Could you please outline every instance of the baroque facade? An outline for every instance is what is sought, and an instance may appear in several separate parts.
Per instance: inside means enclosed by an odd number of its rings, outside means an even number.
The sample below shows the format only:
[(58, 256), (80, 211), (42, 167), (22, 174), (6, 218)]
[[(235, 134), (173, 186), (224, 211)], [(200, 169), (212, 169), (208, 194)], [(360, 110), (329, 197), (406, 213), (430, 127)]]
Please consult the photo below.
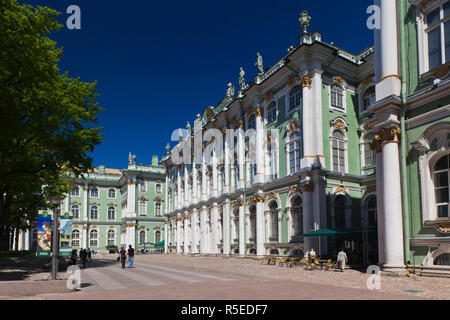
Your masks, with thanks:
[(387, 269), (401, 269), (408, 263), (447, 271), (450, 264), (449, 178), (450, 128), (450, 0), (436, 0), (386, 1), (378, 1), (381, 10), (382, 24), (381, 29), (375, 32), (375, 49), (376, 59), (375, 68), (376, 96), (375, 103), (369, 107), (370, 116), (364, 119), (365, 125), (374, 131), (374, 141), (372, 145), (376, 154), (376, 176), (379, 231), (380, 262)]
[[(167, 204), (165, 214), (167, 221), (165, 238), (166, 252), (211, 254), (262, 255), (302, 255), (304, 251), (313, 248), (322, 256), (336, 254), (343, 245), (360, 265), (377, 262), (377, 216), (374, 154), (370, 147), (372, 132), (363, 125), (363, 115), (375, 98), (374, 67), (374, 48), (370, 47), (359, 54), (353, 54), (323, 40), (320, 31), (310, 34), (305, 31), (299, 36), (299, 45), (290, 48), (285, 56), (264, 71), (260, 53), (256, 63), (258, 73), (253, 82), (245, 84), (242, 67), (239, 77), (239, 89), (236, 95), (230, 83), (225, 97), (217, 106), (209, 106), (195, 120), (192, 129), (188, 123), (186, 130), (180, 130), (180, 139), (161, 161), (166, 165)], [(331, 237), (324, 236), (304, 237), (307, 232), (326, 229), (338, 230), (338, 235)], [(310, 19), (306, 12), (300, 19), (301, 29), (306, 30)]]
[(74, 185), (73, 189), (62, 202), (61, 211), (66, 212), (71, 212), (73, 217), (72, 236), (72, 249), (90, 249), (102, 253), (122, 247), (132, 245), (133, 248), (139, 248), (142, 243), (158, 243), (163, 240), (164, 224), (163, 214), (164, 210), (164, 196), (165, 184), (164, 180), (165, 168), (158, 163), (158, 156), (153, 156), (151, 165), (136, 164), (136, 157), (130, 155), (128, 167), (122, 170), (106, 168), (102, 165), (81, 177), (75, 178), (68, 178)]

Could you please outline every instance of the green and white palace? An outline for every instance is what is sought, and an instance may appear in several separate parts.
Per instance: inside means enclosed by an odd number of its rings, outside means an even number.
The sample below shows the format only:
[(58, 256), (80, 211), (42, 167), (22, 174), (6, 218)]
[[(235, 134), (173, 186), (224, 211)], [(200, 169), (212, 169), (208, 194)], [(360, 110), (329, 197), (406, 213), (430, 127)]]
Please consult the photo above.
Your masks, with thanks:
[(69, 178), (74, 184), (74, 188), (63, 201), (62, 210), (66, 212), (73, 212), (72, 249), (89, 248), (98, 252), (106, 252), (125, 245), (131, 245), (135, 248), (144, 243), (157, 243), (162, 241), (164, 221), (163, 215), (164, 205), (164, 192), (165, 188), (164, 177), (165, 171), (164, 167), (159, 165), (157, 156), (153, 156), (152, 165), (144, 165), (136, 164), (135, 157), (130, 155), (128, 167), (122, 170), (105, 168), (104, 166), (100, 166), (82, 177), (78, 178)]
[(243, 69), (239, 74), (239, 88), (236, 93), (230, 82), (224, 99), (215, 106), (209, 106), (195, 119), (192, 129), (189, 123), (177, 134), (178, 140), (173, 148), (167, 147), (167, 155), (160, 161), (166, 166), (165, 249), (167, 253), (234, 255), (238, 256), (299, 255), (312, 248), (321, 256), (333, 256), (344, 246), (353, 266), (379, 264), (385, 271), (402, 272), (408, 263), (432, 272), (450, 272), (450, 254), (449, 186), (450, 180), (450, 83), (449, 79), (450, 55), (450, 1), (430, 1), (382, 0), (377, 2), (381, 28), (375, 31), (375, 45), (356, 55), (323, 40), (320, 32), (307, 33), (310, 16), (303, 11), (299, 20), (302, 31), (298, 45), (289, 49), (286, 55), (264, 70), (261, 54), (257, 53), (257, 73), (252, 82), (246, 84)]

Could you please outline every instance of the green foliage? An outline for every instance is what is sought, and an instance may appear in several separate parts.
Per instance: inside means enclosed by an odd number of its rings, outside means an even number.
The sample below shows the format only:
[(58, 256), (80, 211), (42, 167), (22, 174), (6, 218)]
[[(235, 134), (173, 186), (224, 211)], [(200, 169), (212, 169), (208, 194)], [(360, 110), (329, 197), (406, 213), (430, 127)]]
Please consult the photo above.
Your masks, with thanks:
[[(19, 5), (16, 0), (0, 0), (0, 224), (11, 225), (21, 227), (25, 219), (31, 220), (35, 216), (37, 207), (46, 207), (47, 197), (64, 194), (71, 186), (63, 179), (63, 174), (81, 175), (92, 167), (92, 160), (88, 155), (102, 139), (101, 128), (91, 126), (97, 122), (96, 116), (103, 111), (97, 104), (96, 83), (86, 83), (69, 77), (68, 73), (61, 73), (58, 64), (63, 55), (62, 49), (57, 47), (57, 43), (49, 38), (50, 33), (58, 30), (63, 26), (54, 18), (61, 13), (46, 7), (34, 7), (30, 5)], [(36, 192), (45, 186), (42, 193)]]

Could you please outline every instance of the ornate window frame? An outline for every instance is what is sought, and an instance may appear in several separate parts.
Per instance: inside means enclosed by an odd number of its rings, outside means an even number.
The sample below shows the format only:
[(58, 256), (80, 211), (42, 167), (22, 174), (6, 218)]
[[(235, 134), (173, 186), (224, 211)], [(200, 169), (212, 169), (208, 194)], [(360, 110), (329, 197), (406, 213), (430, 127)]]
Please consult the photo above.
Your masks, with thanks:
[[(417, 35), (418, 47), (419, 75), (422, 75), (433, 70), (437, 69), (446, 64), (441, 62), (441, 64), (435, 68), (430, 70), (429, 66), (428, 47), (428, 35), (427, 28), (428, 30), (427, 19), (427, 14), (440, 7), (449, 0), (425, 1), (415, 0), (412, 1), (414, 5), (418, 6), (417, 11), (416, 19), (417, 25)], [(442, 25), (441, 28), (441, 43), (444, 35), (442, 32)], [(446, 49), (441, 48), (441, 52)], [(441, 57), (441, 59), (445, 60), (445, 57)]]
[(333, 164), (333, 140), (336, 139), (333, 135), (336, 130), (341, 132), (344, 136), (343, 140), (344, 144), (344, 172), (340, 173), (349, 173), (348, 153), (349, 147), (349, 142), (348, 138), (347, 133), (348, 126), (344, 119), (338, 117), (330, 122), (331, 126), (329, 134), (329, 140), (330, 162), (330, 170), (336, 172), (341, 172), (339, 171), (334, 171)]
[[(286, 175), (289, 176), (298, 172), (301, 170), (301, 160), (303, 157), (303, 140), (302, 129), (300, 125), (299, 126), (299, 122), (300, 121), (292, 119), (288, 124), (286, 128), (285, 150), (286, 156)], [(300, 141), (300, 158), (298, 170), (291, 172), (290, 163), (290, 151), (291, 153), (289, 146), (292, 142), (298, 142), (296, 141)], [(299, 132), (299, 136), (291, 140), (291, 135), (295, 133), (295, 132)], [(293, 149), (296, 150), (298, 149)]]
[[(335, 76), (334, 78), (333, 76), (331, 83), (329, 83), (328, 88), (328, 95), (329, 109), (331, 110), (338, 111), (344, 113), (346, 113), (347, 105), (346, 101), (347, 93), (347, 84), (345, 80), (341, 77), (339, 76)], [(332, 105), (332, 89), (333, 87), (337, 87), (341, 89), (342, 91), (342, 108), (335, 106)]]
[[(426, 129), (421, 136), (418, 141), (412, 143), (413, 147), (420, 152), (419, 161), (420, 187), (421, 186), (422, 221), (424, 226), (434, 225), (442, 219), (438, 219), (437, 215), (434, 185), (432, 172), (435, 165), (439, 159), (447, 154), (450, 154), (450, 139), (448, 139), (450, 132), (450, 122), (439, 122)], [(437, 150), (430, 152), (432, 144), (436, 139), (436, 144)], [(443, 218), (446, 220), (449, 218)]]

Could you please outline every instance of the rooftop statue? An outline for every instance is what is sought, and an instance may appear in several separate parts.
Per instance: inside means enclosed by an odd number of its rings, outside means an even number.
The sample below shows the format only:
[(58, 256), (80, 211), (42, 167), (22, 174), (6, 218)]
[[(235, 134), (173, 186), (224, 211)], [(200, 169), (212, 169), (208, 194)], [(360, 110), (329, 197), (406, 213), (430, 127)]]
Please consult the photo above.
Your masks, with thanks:
[(190, 134), (191, 136), (191, 127), (189, 122), (187, 122), (186, 128), (188, 137)]
[(231, 82), (229, 83), (228, 84), (228, 89), (227, 87), (226, 97), (229, 98), (233, 97), (234, 95), (234, 88)]
[(132, 164), (133, 158), (131, 152), (129, 152), (129, 164)]
[(258, 70), (258, 72), (260, 75), (264, 73), (263, 65), (263, 61), (262, 57), (258, 51), (257, 56), (257, 62), (254, 64), (257, 66)]
[(170, 154), (170, 143), (167, 143), (166, 146), (166, 153), (169, 154)]
[(300, 27), (303, 31), (303, 33), (307, 33), (307, 30), (310, 24), (311, 18), (308, 14), (307, 10), (303, 10), (300, 15), (299, 21), (300, 23)]
[(239, 85), (241, 90), (244, 90), (245, 84), (245, 80), (244, 78), (245, 74), (245, 70), (244, 72), (243, 67), (240, 67), (239, 80)]

